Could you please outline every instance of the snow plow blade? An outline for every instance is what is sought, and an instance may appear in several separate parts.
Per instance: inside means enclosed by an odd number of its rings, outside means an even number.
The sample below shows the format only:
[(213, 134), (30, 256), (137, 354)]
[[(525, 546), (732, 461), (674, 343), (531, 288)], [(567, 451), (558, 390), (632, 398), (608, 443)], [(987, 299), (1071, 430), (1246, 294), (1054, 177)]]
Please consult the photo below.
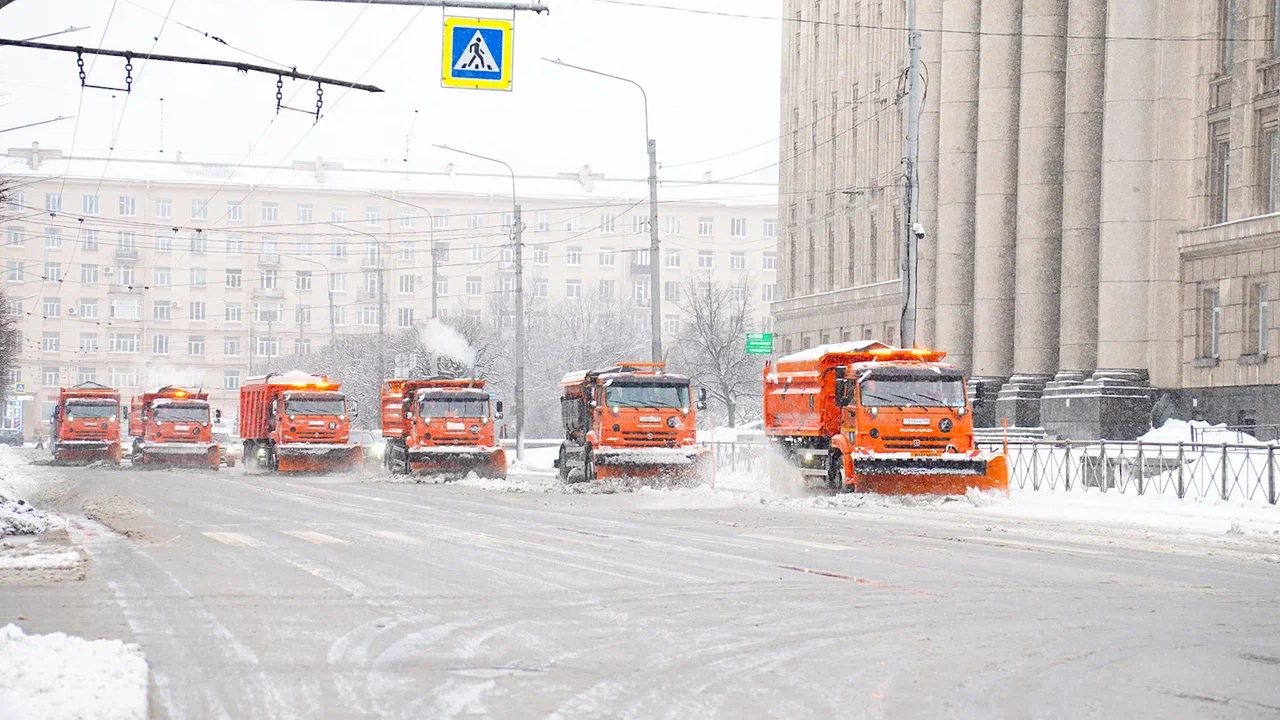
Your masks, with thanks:
[(501, 448), (494, 450), (483, 448), (474, 451), (455, 451), (442, 452), (438, 449), (411, 451), (409, 457), (412, 472), (428, 475), (443, 475), (464, 477), (473, 471), (480, 477), (507, 479), (507, 460), (505, 450)]
[(351, 446), (346, 448), (313, 450), (304, 448), (279, 449), (276, 460), (276, 469), (280, 472), (317, 472), (350, 471), (359, 467), (363, 461), (363, 449), (359, 446)]
[(692, 454), (664, 450), (631, 450), (612, 453), (597, 453), (594, 458), (596, 479), (629, 479), (642, 481), (692, 483), (700, 484), (713, 482), (714, 459), (711, 453), (704, 449)]
[(964, 495), (971, 487), (980, 491), (998, 491), (1007, 496), (1009, 492), (1007, 462), (1003, 453), (976, 457), (898, 456), (880, 456), (858, 457), (853, 459), (854, 475), (852, 482), (857, 491), (891, 495)]

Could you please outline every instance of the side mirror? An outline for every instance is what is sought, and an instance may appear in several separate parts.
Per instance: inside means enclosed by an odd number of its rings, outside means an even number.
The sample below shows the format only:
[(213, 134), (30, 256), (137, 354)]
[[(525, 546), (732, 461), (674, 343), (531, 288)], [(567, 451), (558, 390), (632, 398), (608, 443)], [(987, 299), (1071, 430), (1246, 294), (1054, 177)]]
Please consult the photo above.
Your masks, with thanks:
[(596, 399), (592, 398), (588, 404), (590, 408), (595, 409), (599, 407), (599, 403)]
[(495, 411), (497, 419), (502, 419), (504, 414), (504, 405), (503, 401), (498, 400), (495, 404)]
[(215, 422), (221, 422), (222, 418), (222, 411), (219, 409), (215, 409), (215, 413), (214, 416)]
[(848, 380), (843, 378), (838, 378), (835, 385), (836, 395), (836, 405), (843, 408), (851, 405), (851, 398), (850, 385)]
[(270, 404), (270, 414), (273, 416), (278, 415), (279, 410), (279, 406), (278, 401), (274, 400)]
[(359, 405), (358, 401), (352, 400), (349, 402), (348, 413), (350, 417), (354, 418), (359, 416)]

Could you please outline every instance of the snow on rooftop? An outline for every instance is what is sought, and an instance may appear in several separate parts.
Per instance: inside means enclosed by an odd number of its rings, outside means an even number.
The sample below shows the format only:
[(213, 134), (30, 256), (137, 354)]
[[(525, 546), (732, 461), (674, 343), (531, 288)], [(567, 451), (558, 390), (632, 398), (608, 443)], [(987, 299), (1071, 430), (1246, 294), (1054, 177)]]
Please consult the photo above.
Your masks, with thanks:
[(860, 341), (820, 345), (810, 348), (779, 358), (778, 362), (811, 362), (816, 361), (829, 354), (844, 354), (862, 352), (875, 347), (889, 347), (880, 341), (864, 340)]
[[(60, 151), (42, 149), (38, 171), (31, 168), (31, 149), (10, 147), (7, 155), (0, 155), (0, 176), (45, 176), (73, 181), (81, 178), (97, 184), (103, 178), (116, 181), (240, 188), (261, 186), (296, 190), (382, 192), (448, 196), (511, 196), (512, 178), (506, 173), (466, 172), (449, 165), (439, 170), (407, 170), (401, 167), (378, 167), (378, 162), (361, 161), (361, 166), (319, 160), (274, 164), (260, 159), (238, 165), (222, 162), (164, 159), (160, 156), (121, 157), (125, 153), (117, 153), (109, 160), (104, 157), (65, 157)], [(646, 178), (609, 178), (586, 167), (579, 171), (548, 175), (516, 175), (517, 196), (555, 199), (607, 201), (617, 199), (618, 204), (648, 200)], [(660, 180), (660, 199), (664, 202), (714, 203), (728, 205), (774, 205), (778, 199), (776, 183), (705, 180), (695, 181), (666, 178)]]

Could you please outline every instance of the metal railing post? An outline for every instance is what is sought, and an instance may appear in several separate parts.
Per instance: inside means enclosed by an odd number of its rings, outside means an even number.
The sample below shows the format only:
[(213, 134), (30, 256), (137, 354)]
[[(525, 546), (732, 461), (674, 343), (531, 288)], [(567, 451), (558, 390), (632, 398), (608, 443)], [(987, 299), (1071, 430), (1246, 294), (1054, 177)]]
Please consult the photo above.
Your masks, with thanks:
[(1228, 463), (1227, 444), (1223, 443), (1222, 448), (1221, 471), (1221, 499), (1225, 501), (1228, 497)]
[(1072, 467), (1071, 454), (1071, 443), (1069, 440), (1065, 442), (1065, 453), (1066, 457), (1065, 462), (1065, 492), (1071, 492), (1071, 471)]
[(1144, 494), (1145, 486), (1145, 460), (1143, 450), (1143, 443), (1138, 441), (1137, 446), (1139, 470), (1137, 484), (1138, 495), (1141, 496)]
[(1108, 461), (1105, 441), (1101, 441), (1100, 446), (1099, 475), (1097, 479), (1098, 486), (1101, 492), (1105, 493), (1110, 483), (1110, 478), (1108, 470)]
[(1184, 454), (1184, 446), (1182, 442), (1178, 442), (1178, 455), (1177, 462), (1178, 466), (1177, 485), (1177, 497), (1182, 500), (1185, 496), (1184, 465), (1185, 467)]
[(1276, 479), (1275, 476), (1275, 445), (1268, 445), (1267, 469), (1268, 483), (1268, 500), (1271, 505), (1277, 505)]
[(1031, 444), (1032, 448), (1031, 471), (1033, 490), (1038, 491), (1040, 479), (1038, 465), (1039, 446), (1037, 441), (1033, 439)]

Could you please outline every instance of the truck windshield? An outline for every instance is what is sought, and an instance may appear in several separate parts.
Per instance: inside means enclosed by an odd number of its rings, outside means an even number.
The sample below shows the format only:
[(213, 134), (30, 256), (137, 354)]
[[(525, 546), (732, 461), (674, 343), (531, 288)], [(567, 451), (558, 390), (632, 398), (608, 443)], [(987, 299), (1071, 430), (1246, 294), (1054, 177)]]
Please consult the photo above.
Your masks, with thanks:
[(488, 400), (466, 399), (423, 398), (420, 402), (420, 414), (426, 418), (438, 417), (483, 418), (488, 417)]
[(66, 407), (66, 413), (67, 419), (90, 419), (111, 418), (116, 416), (117, 410), (116, 406), (112, 404), (100, 404), (68, 403)]
[(864, 379), (860, 384), (861, 405), (869, 407), (943, 407), (958, 408), (967, 405), (962, 380), (956, 377), (880, 376)]
[(286, 415), (336, 416), (345, 414), (345, 401), (341, 399), (289, 399), (286, 403)]
[(610, 407), (619, 408), (688, 408), (689, 390), (687, 386), (662, 385), (647, 386), (629, 385), (609, 385), (605, 391), (606, 404)]
[(209, 421), (209, 410), (207, 406), (192, 407), (188, 406), (160, 406), (155, 409), (155, 419), (159, 422), (184, 422), (203, 423)]

